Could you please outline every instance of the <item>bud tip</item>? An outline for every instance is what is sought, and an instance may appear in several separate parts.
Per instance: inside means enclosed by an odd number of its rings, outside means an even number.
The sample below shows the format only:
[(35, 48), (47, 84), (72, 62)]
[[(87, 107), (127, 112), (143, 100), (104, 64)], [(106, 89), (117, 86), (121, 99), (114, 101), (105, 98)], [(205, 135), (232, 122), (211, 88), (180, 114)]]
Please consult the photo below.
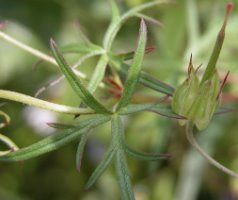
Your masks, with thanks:
[(227, 15), (229, 15), (231, 10), (232, 10), (233, 6), (233, 3), (231, 2), (230, 1), (227, 5), (227, 10), (226, 11)]

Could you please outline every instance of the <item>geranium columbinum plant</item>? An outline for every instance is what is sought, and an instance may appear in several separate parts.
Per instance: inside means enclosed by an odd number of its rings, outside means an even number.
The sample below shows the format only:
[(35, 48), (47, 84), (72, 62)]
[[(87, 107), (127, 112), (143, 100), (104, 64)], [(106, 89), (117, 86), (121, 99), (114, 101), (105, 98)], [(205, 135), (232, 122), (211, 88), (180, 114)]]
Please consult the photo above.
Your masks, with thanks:
[[(57, 149), (66, 144), (72, 141), (80, 139), (76, 155), (76, 164), (78, 171), (80, 169), (84, 148), (88, 138), (89, 130), (107, 122), (111, 122), (111, 143), (101, 162), (95, 170), (86, 185), (86, 189), (93, 185), (112, 161), (114, 160), (120, 188), (123, 199), (135, 199), (127, 165), (126, 154), (142, 160), (152, 161), (169, 157), (165, 154), (150, 154), (141, 152), (133, 149), (126, 143), (124, 135), (124, 126), (122, 120), (122, 116), (142, 111), (148, 111), (157, 113), (170, 118), (174, 118), (178, 119), (181, 125), (186, 124), (186, 129), (187, 137), (191, 144), (206, 158), (213, 164), (228, 174), (238, 177), (236, 173), (226, 168), (214, 160), (202, 150), (196, 142), (193, 136), (193, 129), (195, 125), (200, 131), (207, 127), (212, 117), (218, 108), (220, 101), (220, 94), (225, 81), (220, 85), (216, 67), (216, 63), (222, 46), (225, 34), (225, 30), (228, 16), (232, 7), (231, 3), (228, 4), (225, 20), (221, 30), (218, 35), (216, 43), (204, 75), (200, 78), (197, 73), (198, 69), (194, 69), (191, 57), (188, 69), (188, 77), (176, 90), (168, 84), (162, 82), (141, 69), (144, 55), (150, 48), (146, 48), (147, 34), (146, 20), (154, 22), (156, 20), (143, 14), (141, 21), (139, 35), (135, 52), (131, 52), (124, 54), (115, 54), (111, 48), (113, 42), (119, 30), (124, 22), (131, 17), (141, 15), (140, 11), (158, 4), (165, 3), (168, 1), (155, 1), (144, 4), (132, 9), (125, 13), (121, 14), (115, 2), (111, 0), (112, 16), (111, 22), (105, 34), (102, 46), (98, 46), (87, 40), (79, 44), (72, 44), (59, 48), (55, 41), (51, 38), (50, 43), (53, 57), (48, 56), (14, 39), (0, 31), (0, 37), (14, 44), (36, 56), (55, 65), (57, 65), (74, 91), (81, 99), (84, 106), (80, 107), (72, 107), (53, 103), (12, 91), (4, 90), (0, 90), (0, 98), (21, 102), (26, 104), (61, 113), (74, 115), (88, 115), (88, 119), (82, 121), (80, 116), (77, 124), (71, 124), (49, 123), (50, 126), (59, 129), (63, 129), (62, 133), (53, 135), (27, 147), (18, 149), (14, 143), (0, 135), (0, 139), (10, 147), (10, 150), (1, 154), (0, 161), (20, 161), (29, 159)], [(165, 95), (163, 98), (147, 103), (134, 104), (132, 100), (135, 95), (135, 89), (138, 84), (142, 84), (147, 87)], [(91, 78), (87, 77), (75, 68), (85, 60), (96, 55), (101, 55)], [(112, 96), (119, 100), (113, 106), (109, 105), (95, 97), (94, 92), (101, 85), (103, 86), (108, 83)], [(84, 54), (78, 62), (71, 66), (64, 57), (62, 53), (70, 53)], [(105, 72), (108, 65), (113, 73), (112, 78), (105, 77)], [(171, 105), (164, 104), (163, 101), (169, 96), (173, 97)], [(89, 81), (88, 85), (84, 86), (78, 76)], [(126, 76), (125, 84), (121, 85), (120, 75)], [(132, 64), (129, 65), (124, 61), (133, 58)], [(0, 115), (4, 115), (9, 122), (6, 114), (0, 111)], [(101, 83), (106, 80), (103, 85)]]
[(176, 89), (173, 95), (172, 106), (173, 111), (178, 114), (186, 117), (186, 120), (179, 120), (180, 124), (182, 125), (186, 124), (186, 134), (189, 141), (202, 155), (214, 165), (223, 171), (233, 176), (238, 177), (238, 174), (228, 169), (216, 161), (204, 152), (201, 148), (197, 143), (193, 135), (193, 127), (196, 126), (200, 130), (205, 129), (208, 125), (212, 117), (220, 104), (221, 91), (225, 83), (228, 73), (225, 79), (221, 84), (219, 81), (219, 76), (216, 67), (217, 60), (218, 60), (223, 43), (225, 35), (225, 31), (228, 17), (232, 8), (232, 3), (228, 3), (226, 11), (226, 15), (221, 29), (219, 33), (212, 53), (205, 71), (200, 80), (197, 74), (200, 67), (194, 69), (192, 62), (192, 56), (191, 56), (189, 65), (188, 70), (188, 76), (184, 82)]

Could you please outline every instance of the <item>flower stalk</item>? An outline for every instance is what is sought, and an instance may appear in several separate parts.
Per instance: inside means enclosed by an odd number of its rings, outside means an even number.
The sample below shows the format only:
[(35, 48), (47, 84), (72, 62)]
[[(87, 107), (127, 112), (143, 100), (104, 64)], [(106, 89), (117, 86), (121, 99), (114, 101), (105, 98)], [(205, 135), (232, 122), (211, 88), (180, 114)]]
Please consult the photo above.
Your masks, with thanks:
[(195, 138), (193, 134), (194, 123), (189, 121), (186, 125), (186, 136), (190, 144), (205, 158), (208, 162), (222, 171), (227, 174), (234, 177), (238, 178), (238, 173), (235, 172), (229, 169), (223, 165), (218, 162), (209, 155), (200, 147)]

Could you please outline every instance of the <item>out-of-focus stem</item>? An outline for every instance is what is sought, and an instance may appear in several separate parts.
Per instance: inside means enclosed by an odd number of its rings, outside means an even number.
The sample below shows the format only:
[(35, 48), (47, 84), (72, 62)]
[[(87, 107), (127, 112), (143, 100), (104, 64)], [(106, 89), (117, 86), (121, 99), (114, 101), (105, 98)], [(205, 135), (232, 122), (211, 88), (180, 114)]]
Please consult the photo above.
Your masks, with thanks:
[(1, 141), (5, 144), (10, 148), (10, 150), (2, 151), (0, 151), (0, 156), (6, 155), (6, 154), (11, 152), (13, 151), (17, 151), (19, 149), (15, 143), (7, 137), (1, 134), (0, 135), (0, 141)]
[[(18, 47), (39, 58), (52, 64), (56, 66), (58, 66), (58, 65), (53, 57), (49, 56), (50, 55), (45, 54), (40, 51), (29, 46), (19, 41), (12, 37), (1, 31), (0, 32), (0, 38), (1, 38)], [(82, 78), (86, 78), (86, 75), (83, 73), (77, 70), (74, 70), (74, 71), (78, 76)]]

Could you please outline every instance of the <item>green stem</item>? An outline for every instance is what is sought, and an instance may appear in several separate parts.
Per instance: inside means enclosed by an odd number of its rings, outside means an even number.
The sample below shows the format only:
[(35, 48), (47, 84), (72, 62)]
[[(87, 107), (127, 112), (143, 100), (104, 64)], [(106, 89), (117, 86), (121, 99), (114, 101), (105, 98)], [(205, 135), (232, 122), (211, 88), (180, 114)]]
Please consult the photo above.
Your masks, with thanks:
[(60, 113), (76, 115), (77, 114), (91, 114), (96, 113), (90, 109), (86, 109), (75, 107), (67, 106), (53, 103), (38, 99), (30, 96), (15, 92), (6, 90), (0, 90), (0, 98), (2, 98), (19, 102), (29, 105), (38, 107), (44, 109)]
[(0, 141), (1, 141), (5, 144), (10, 148), (10, 150), (4, 151), (0, 151), (0, 156), (6, 155), (7, 154), (13, 151), (17, 151), (19, 149), (15, 143), (7, 137), (1, 134), (0, 135)]
[[(27, 45), (19, 41), (12, 37), (1, 31), (0, 32), (0, 38), (1, 38), (10, 43), (18, 47), (35, 56), (56, 66), (58, 66), (58, 65), (54, 58), (46, 54), (42, 53), (42, 52)], [(75, 73), (80, 77), (85, 79), (86, 77), (87, 76), (83, 73), (77, 70), (74, 70)]]
[(3, 117), (5, 120), (5, 122), (0, 123), (0, 128), (2, 128), (9, 124), (10, 122), (10, 117), (8, 116), (9, 115), (4, 112), (0, 110), (0, 116), (4, 116)]
[(186, 136), (191, 145), (208, 161), (214, 166), (216, 167), (225, 173), (234, 177), (238, 178), (238, 173), (235, 172), (227, 168), (223, 165), (218, 162), (210, 156), (200, 147), (195, 138), (193, 134), (193, 130), (194, 124), (193, 122), (188, 122), (186, 126)]

